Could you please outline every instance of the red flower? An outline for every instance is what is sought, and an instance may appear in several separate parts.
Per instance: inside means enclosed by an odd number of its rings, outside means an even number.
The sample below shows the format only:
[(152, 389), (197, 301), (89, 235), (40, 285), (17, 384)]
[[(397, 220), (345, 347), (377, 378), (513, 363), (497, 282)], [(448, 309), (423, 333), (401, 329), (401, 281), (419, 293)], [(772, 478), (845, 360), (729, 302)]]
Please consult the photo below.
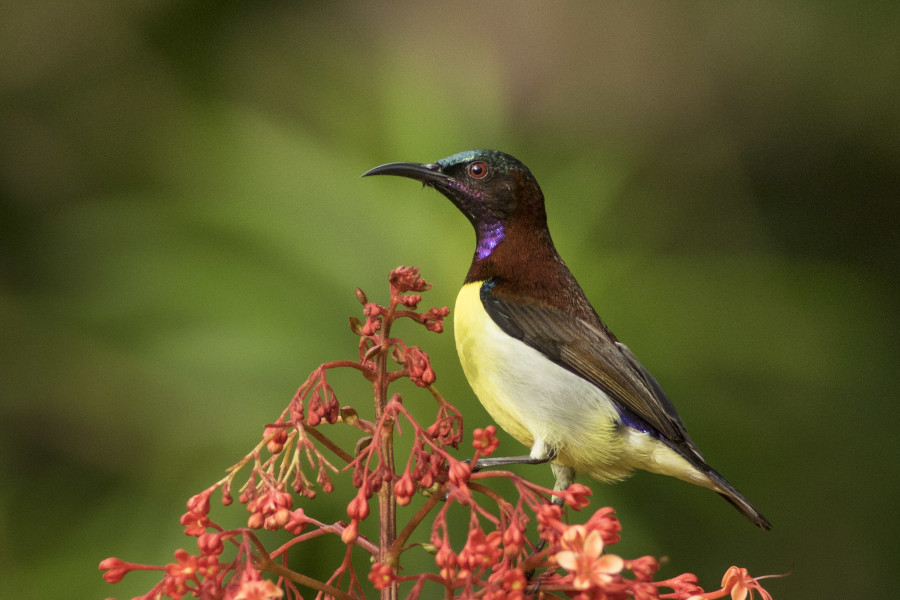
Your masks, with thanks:
[(653, 576), (659, 568), (659, 563), (654, 557), (647, 555), (626, 562), (626, 568), (634, 574), (637, 580), (647, 582), (652, 581)]
[(473, 440), (472, 444), (474, 449), (479, 452), (481, 456), (489, 457), (499, 445), (499, 441), (496, 437), (496, 426), (490, 425), (484, 429), (476, 428), (473, 432)]
[(415, 310), (418, 304), (421, 300), (422, 296), (418, 294), (409, 294), (411, 295), (401, 296), (398, 299), (399, 303), (403, 304), (405, 306), (410, 309)]
[(589, 503), (589, 499), (592, 493), (589, 487), (579, 483), (574, 483), (561, 492), (561, 496), (569, 506), (576, 510), (586, 507)]
[(410, 267), (400, 266), (393, 270), (389, 276), (389, 282), (391, 286), (398, 294), (411, 291), (420, 292), (430, 289), (431, 285), (426, 283), (424, 279), (419, 278), (419, 270), (415, 267)]
[[(752, 599), (754, 591), (759, 591), (762, 600), (772, 600), (772, 596), (759, 584), (758, 580), (750, 576), (747, 569), (733, 566), (726, 571), (722, 581), (722, 592), (730, 593), (732, 600), (745, 600), (749, 595)], [(719, 597), (717, 596), (706, 595), (709, 597)]]
[(574, 576), (573, 584), (575, 588), (585, 590), (593, 586), (603, 586), (612, 582), (625, 566), (622, 558), (614, 554), (603, 554), (604, 543), (599, 531), (588, 531), (584, 526), (576, 525), (568, 528), (561, 538), (561, 544), (564, 549), (553, 556), (557, 564), (571, 572)]
[(271, 580), (252, 580), (242, 582), (237, 592), (234, 597), (234, 600), (271, 600), (283, 597), (284, 591), (276, 586)]
[(180, 599), (188, 590), (187, 581), (199, 582), (198, 573), (205, 565), (200, 562), (199, 557), (191, 555), (183, 549), (180, 549), (175, 552), (176, 563), (170, 563), (165, 567), (166, 575), (164, 586), (166, 594), (176, 600)]
[(379, 562), (373, 563), (373, 565), (368, 577), (376, 589), (380, 590), (389, 587), (396, 578), (394, 571), (390, 567)]
[(561, 521), (562, 509), (558, 504), (541, 504), (537, 509), (536, 514), (538, 522), (538, 531), (541, 538), (551, 543), (555, 543), (566, 526)]
[(482, 600), (524, 600), (528, 582), (521, 568), (511, 568), (503, 565), (492, 574), (489, 578), (489, 583)]
[(475, 571), (489, 568), (500, 560), (502, 553), (500, 549), (501, 535), (499, 531), (493, 531), (486, 536), (483, 530), (479, 528), (470, 531), (466, 545), (458, 556), (458, 562), (460, 567)]
[(206, 532), (207, 527), (209, 527), (211, 523), (207, 513), (197, 512), (187, 512), (180, 519), (180, 523), (185, 526), (185, 534), (191, 536), (199, 536)]
[(503, 589), (509, 593), (506, 595), (507, 600), (519, 600), (524, 598), (524, 593), (527, 585), (527, 581), (524, 574), (521, 569), (509, 569), (504, 573), (502, 585)]
[(449, 307), (443, 307), (439, 308), (435, 307), (428, 310), (423, 317), (423, 323), (426, 328), (431, 331), (437, 333), (443, 332), (443, 320), (449, 313)]
[(596, 511), (586, 523), (586, 527), (590, 530), (597, 531), (601, 534), (604, 544), (609, 545), (617, 543), (620, 539), (619, 533), (621, 530), (621, 524), (614, 515), (614, 510), (610, 507), (605, 507)]

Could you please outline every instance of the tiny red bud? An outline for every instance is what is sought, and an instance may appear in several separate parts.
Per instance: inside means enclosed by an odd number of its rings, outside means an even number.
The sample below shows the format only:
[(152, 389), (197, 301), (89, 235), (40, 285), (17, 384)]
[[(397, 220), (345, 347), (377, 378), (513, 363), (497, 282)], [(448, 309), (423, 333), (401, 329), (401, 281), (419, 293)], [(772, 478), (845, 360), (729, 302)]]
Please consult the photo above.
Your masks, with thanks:
[(206, 490), (193, 496), (188, 500), (187, 505), (188, 510), (191, 512), (205, 515), (209, 513), (210, 509), (210, 500), (211, 490)]
[(289, 521), (290, 517), (291, 511), (286, 508), (281, 508), (265, 519), (264, 525), (267, 530), (272, 531), (276, 531), (280, 529)]
[(346, 544), (354, 543), (358, 536), (358, 521), (352, 520), (350, 524), (346, 526), (341, 534), (341, 540)]
[(398, 299), (400, 303), (409, 308), (414, 310), (422, 299), (421, 295), (415, 294), (409, 294), (411, 295), (401, 296)]
[(368, 516), (370, 511), (368, 501), (362, 489), (350, 502), (347, 507), (347, 512), (349, 517), (354, 520), (363, 520)]
[(264, 522), (264, 518), (262, 514), (258, 512), (253, 512), (248, 519), (248, 527), (252, 529), (259, 529), (263, 527)]
[(471, 475), (471, 468), (469, 464), (458, 461), (453, 461), (449, 471), (449, 480), (455, 485), (460, 487), (465, 486)]
[(202, 554), (207, 555), (216, 555), (221, 554), (224, 550), (224, 545), (219, 533), (205, 533), (198, 538), (198, 547)]
[(455, 567), (458, 563), (456, 555), (453, 552), (448, 544), (442, 544), (435, 556), (435, 563), (439, 568)]
[(110, 557), (103, 560), (99, 565), (99, 570), (106, 571), (103, 575), (103, 578), (109, 583), (117, 583), (123, 579), (130, 569), (130, 565), (115, 557)]
[(288, 433), (283, 427), (266, 427), (264, 434), (264, 438), (270, 438), (267, 444), (267, 448), (271, 454), (276, 454), (281, 452), (288, 437)]
[(518, 521), (513, 519), (504, 531), (502, 535), (502, 541), (504, 548), (504, 554), (508, 559), (513, 559), (519, 554), (523, 547), (524, 543), (524, 535)]
[(436, 381), (436, 376), (430, 364), (430, 359), (427, 353), (415, 346), (410, 346), (405, 349), (404, 356), (404, 362), (409, 376), (415, 385), (422, 387), (427, 387)]
[(403, 475), (394, 485), (394, 491), (399, 505), (404, 506), (409, 504), (416, 488), (411, 475), (407, 470)]
[(302, 532), (308, 519), (306, 517), (303, 509), (299, 508), (292, 512), (288, 521), (284, 526), (287, 531), (295, 535), (297, 535)]

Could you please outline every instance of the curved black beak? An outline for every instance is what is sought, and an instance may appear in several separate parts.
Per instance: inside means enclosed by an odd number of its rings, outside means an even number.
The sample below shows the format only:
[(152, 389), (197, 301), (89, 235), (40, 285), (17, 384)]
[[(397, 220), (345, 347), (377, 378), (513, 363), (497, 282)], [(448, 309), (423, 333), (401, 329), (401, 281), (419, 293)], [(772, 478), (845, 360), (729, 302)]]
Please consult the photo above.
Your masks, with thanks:
[(408, 162), (395, 162), (376, 167), (364, 173), (362, 177), (374, 175), (392, 175), (410, 178), (421, 182), (424, 184), (434, 184), (440, 182), (449, 178), (449, 176), (442, 172), (440, 166), (436, 164), (423, 164)]

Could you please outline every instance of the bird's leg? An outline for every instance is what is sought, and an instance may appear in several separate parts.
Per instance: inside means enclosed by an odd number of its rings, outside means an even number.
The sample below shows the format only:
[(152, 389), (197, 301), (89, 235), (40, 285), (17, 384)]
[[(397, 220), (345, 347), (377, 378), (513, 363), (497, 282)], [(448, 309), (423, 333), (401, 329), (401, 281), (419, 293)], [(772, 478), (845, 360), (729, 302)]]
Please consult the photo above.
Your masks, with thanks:
[[(554, 475), (555, 479), (554, 491), (558, 492), (566, 489), (574, 483), (575, 477), (575, 470), (571, 467), (555, 463), (551, 464), (551, 469)], [(553, 502), (562, 505), (563, 501), (561, 497), (558, 496), (554, 498)]]

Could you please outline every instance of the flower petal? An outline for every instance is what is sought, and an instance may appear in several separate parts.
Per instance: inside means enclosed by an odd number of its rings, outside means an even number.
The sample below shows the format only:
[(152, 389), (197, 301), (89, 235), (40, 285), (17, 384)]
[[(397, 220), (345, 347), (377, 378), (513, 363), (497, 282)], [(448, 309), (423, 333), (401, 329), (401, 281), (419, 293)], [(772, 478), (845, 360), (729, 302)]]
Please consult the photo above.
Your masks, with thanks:
[(619, 556), (615, 554), (606, 554), (598, 559), (597, 563), (597, 569), (605, 573), (612, 574), (618, 574), (624, 569), (624, 560)]

